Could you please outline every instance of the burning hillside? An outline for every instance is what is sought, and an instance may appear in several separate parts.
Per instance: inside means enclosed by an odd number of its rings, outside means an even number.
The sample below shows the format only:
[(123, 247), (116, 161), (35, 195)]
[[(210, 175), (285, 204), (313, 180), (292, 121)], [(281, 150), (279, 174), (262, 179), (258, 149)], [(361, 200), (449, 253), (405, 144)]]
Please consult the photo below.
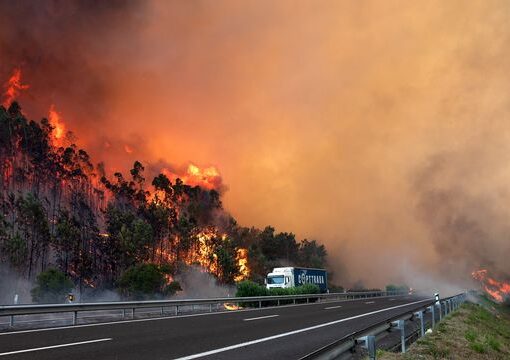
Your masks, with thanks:
[[(215, 212), (223, 212), (218, 191), (222, 178), (214, 167), (202, 168), (190, 163), (185, 174), (180, 174), (164, 169), (148, 183), (145, 178), (144, 166), (136, 161), (128, 179), (119, 171), (109, 176), (103, 163), (94, 165), (88, 153), (73, 143), (74, 137), (66, 128), (63, 117), (54, 104), (49, 105), (49, 119), (43, 119), (40, 124), (27, 121), (15, 100), (20, 91), (28, 89), (21, 81), (21, 69), (16, 69), (5, 86), (4, 103), (8, 108), (2, 108), (2, 127), (4, 131), (0, 159), (2, 166), (2, 189), (1, 198), (6, 224), (5, 231), (12, 237), (3, 245), (8, 257), (22, 268), (28, 261), (28, 267), (23, 270), (28, 277), (55, 261), (65, 272), (91, 286), (97, 281), (112, 281), (123, 268), (141, 262), (197, 264), (224, 282), (240, 281), (248, 277), (247, 251), (235, 244), (229, 235), (210, 222)], [(48, 218), (48, 223), (40, 223), (34, 235), (18, 238), (24, 227), (33, 227), (43, 214)], [(82, 245), (77, 248), (71, 244), (79, 239)], [(105, 279), (100, 279), (99, 273), (107, 275)], [(118, 258), (117, 252), (124, 254)]]
[[(21, 71), (17, 68), (6, 86), (5, 100), (11, 101), (6, 108), (0, 106), (0, 205), (3, 215), (0, 222), (0, 257), (29, 279), (50, 266), (56, 266), (82, 286), (96, 289), (115, 286), (120, 276), (139, 264), (150, 264), (164, 269), (166, 282), (170, 283), (183, 266), (197, 266), (216, 277), (222, 284), (241, 281), (251, 276), (263, 276), (268, 267), (263, 259), (284, 258), (277, 246), (266, 246), (280, 236), (271, 227), (263, 231), (239, 227), (231, 216), (223, 210), (221, 199), (222, 180), (218, 170), (211, 166), (202, 168), (190, 162), (181, 173), (177, 167), (165, 167), (155, 174), (149, 174), (141, 162), (135, 161), (127, 176), (121, 172), (109, 173), (107, 164), (95, 162), (85, 149), (80, 148), (75, 144), (76, 137), (70, 132), (62, 114), (53, 103), (49, 105), (48, 116), (39, 122), (27, 120), (15, 98), (19, 91), (30, 88), (21, 81)], [(314, 241), (297, 242), (287, 233), (282, 239), (282, 251), (287, 251), (287, 259), (306, 265), (325, 260), (325, 249)], [(134, 151), (126, 146), (126, 155)], [(257, 271), (251, 270), (253, 260)]]

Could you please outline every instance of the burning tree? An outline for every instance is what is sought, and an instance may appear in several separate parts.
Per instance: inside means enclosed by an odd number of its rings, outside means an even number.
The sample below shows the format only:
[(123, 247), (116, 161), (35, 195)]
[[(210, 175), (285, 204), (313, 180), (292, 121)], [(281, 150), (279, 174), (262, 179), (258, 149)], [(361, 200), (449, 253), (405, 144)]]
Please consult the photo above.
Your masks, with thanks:
[(198, 265), (224, 283), (231, 283), (249, 278), (261, 278), (272, 267), (283, 261), (303, 266), (325, 267), (326, 252), (323, 246), (313, 241), (297, 242), (293, 233), (275, 233), (273, 228), (268, 227), (262, 231), (240, 227), (232, 217), (224, 211), (221, 200), (221, 177), (214, 167), (202, 168), (190, 163), (182, 177), (165, 168), (148, 182), (144, 165), (136, 160), (127, 176), (118, 171), (109, 176), (103, 163), (94, 164), (87, 152), (73, 143), (73, 138), (53, 104), (49, 107), (49, 120), (44, 118), (39, 122), (27, 120), (19, 105), (13, 100), (20, 91), (29, 88), (21, 82), (21, 72), (16, 72), (8, 83), (4, 105), (0, 107), (0, 257), (30, 279), (50, 266), (55, 266), (81, 287), (115, 287), (124, 273), (143, 264), (169, 267), (168, 283), (182, 265)]

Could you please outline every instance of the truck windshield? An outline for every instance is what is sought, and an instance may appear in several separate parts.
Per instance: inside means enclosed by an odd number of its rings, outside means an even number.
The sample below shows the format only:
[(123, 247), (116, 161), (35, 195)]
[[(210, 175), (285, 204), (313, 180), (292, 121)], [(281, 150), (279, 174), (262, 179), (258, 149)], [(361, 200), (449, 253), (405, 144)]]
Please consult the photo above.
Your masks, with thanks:
[(268, 276), (267, 279), (267, 283), (270, 284), (283, 284), (284, 282), (284, 276), (282, 275), (280, 276)]

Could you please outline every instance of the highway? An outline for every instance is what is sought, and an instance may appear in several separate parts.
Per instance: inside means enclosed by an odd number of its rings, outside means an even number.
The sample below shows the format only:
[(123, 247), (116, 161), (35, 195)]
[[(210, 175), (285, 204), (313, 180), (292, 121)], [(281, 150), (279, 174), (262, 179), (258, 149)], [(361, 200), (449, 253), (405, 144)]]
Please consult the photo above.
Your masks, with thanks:
[(430, 300), (408, 296), (345, 300), (257, 309), (169, 317), (128, 320), (112, 323), (92, 324), (55, 328), (0, 333), (0, 359), (36, 359), (40, 360), (69, 359), (77, 360), (128, 359), (258, 359), (297, 359), (348, 334), (412, 309)]

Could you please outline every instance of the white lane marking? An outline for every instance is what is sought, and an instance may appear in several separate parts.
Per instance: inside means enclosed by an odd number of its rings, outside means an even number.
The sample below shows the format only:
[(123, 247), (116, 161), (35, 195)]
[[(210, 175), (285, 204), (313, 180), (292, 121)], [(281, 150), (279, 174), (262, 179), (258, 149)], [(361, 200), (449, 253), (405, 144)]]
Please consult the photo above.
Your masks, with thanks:
[(20, 350), (2, 353), (0, 353), (0, 356), (3, 356), (16, 354), (23, 353), (32, 352), (51, 349), (58, 348), (74, 346), (86, 344), (97, 343), (99, 342), (110, 341), (113, 339), (111, 338), (102, 338), (104, 339), (99, 339), (86, 341), (71, 343), (56, 345), (44, 347), (35, 348)]
[[(4, 332), (0, 332), (0, 336), (9, 335), (13, 335), (25, 333), (39, 332), (59, 330), (74, 329), (86, 327), (104, 326), (129, 323), (165, 320), (172, 320), (182, 318), (201, 316), (206, 316), (228, 314), (243, 312), (250, 312), (267, 310), (267, 308), (257, 308), (255, 309), (245, 309), (233, 311), (221, 311), (209, 313), (189, 314), (185, 315), (157, 317), (152, 318), (125, 320), (105, 322), (67, 326), (63, 326), (46, 328), (14, 331)], [(278, 308), (283, 308), (303, 306), (316, 306), (321, 305), (316, 303), (308, 303), (306, 304), (292, 304), (279, 306)], [(339, 299), (337, 300), (329, 301), (329, 303), (336, 303), (341, 302), (341, 303), (361, 301), (364, 299)], [(377, 299), (385, 299), (389, 296), (381, 296)]]
[(243, 319), (243, 321), (251, 321), (256, 320), (270, 318), (276, 317), (280, 316), (278, 315), (274, 314), (276, 315), (271, 315), (258, 317), (252, 318)]
[(339, 305), (337, 306), (332, 306), (324, 308), (324, 310), (326, 310), (340, 308), (343, 306)]
[(363, 314), (358, 315), (313, 326), (292, 331), (271, 336), (259, 339), (237, 344), (204, 352), (191, 355), (174, 359), (175, 360), (190, 360), (216, 354), (219, 353), (260, 343), (284, 337), (316, 329), (333, 325), (355, 319), (395, 309), (420, 303), (427, 301), (431, 301), (433, 299), (427, 299), (406, 304), (378, 310)]
[(365, 304), (373, 304), (376, 302), (374, 301), (367, 301), (369, 302), (365, 302)]

